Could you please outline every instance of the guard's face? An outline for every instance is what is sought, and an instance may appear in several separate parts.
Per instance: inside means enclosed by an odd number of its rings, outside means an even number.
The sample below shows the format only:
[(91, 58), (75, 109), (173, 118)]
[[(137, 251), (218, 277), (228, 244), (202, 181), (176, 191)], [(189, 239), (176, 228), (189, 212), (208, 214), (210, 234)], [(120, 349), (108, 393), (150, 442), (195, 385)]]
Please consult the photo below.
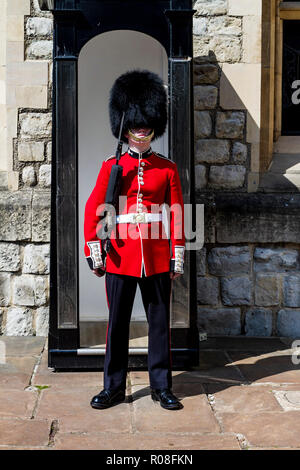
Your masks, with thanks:
[[(140, 128), (136, 128), (130, 129), (131, 133), (138, 138), (143, 138), (149, 135), (152, 131), (152, 129), (147, 127), (144, 127)], [(128, 140), (129, 136), (128, 131), (126, 134), (125, 132), (125, 136)]]

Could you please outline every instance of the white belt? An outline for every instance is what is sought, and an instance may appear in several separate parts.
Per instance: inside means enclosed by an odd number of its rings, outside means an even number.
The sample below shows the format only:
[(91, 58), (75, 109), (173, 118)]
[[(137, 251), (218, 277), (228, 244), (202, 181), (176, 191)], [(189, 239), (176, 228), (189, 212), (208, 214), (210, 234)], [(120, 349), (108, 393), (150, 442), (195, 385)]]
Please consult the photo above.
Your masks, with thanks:
[(144, 223), (157, 222), (162, 221), (162, 214), (160, 213), (150, 213), (144, 212), (142, 213), (135, 213), (121, 214), (116, 216), (116, 223)]

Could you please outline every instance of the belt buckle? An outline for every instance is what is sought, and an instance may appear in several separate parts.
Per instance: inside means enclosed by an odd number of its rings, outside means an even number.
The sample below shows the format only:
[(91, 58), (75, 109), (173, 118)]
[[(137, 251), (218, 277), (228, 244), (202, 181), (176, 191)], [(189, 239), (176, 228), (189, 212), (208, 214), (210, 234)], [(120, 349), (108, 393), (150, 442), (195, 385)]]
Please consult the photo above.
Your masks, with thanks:
[(138, 214), (134, 214), (133, 219), (134, 223), (144, 223), (146, 222), (146, 218), (145, 213), (136, 213)]

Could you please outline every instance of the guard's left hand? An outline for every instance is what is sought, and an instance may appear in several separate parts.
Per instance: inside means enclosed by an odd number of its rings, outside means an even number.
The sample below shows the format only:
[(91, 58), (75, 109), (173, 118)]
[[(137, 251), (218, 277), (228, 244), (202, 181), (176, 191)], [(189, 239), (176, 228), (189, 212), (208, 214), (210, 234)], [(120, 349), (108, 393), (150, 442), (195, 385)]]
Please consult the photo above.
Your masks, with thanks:
[(173, 280), (181, 276), (181, 273), (177, 273), (172, 271), (170, 273), (170, 278)]

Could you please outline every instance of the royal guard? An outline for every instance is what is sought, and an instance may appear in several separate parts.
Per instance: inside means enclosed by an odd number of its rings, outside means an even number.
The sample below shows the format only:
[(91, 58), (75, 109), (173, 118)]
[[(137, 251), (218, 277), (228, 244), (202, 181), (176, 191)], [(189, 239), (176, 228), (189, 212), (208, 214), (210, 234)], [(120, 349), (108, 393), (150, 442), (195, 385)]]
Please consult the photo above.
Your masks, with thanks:
[[(112, 134), (128, 144), (128, 149), (120, 157), (110, 156), (103, 162), (94, 188), (85, 206), (84, 231), (85, 241), (84, 252), (89, 265), (95, 275), (104, 276), (109, 315), (106, 339), (106, 350), (104, 366), (104, 389), (92, 399), (91, 406), (98, 409), (107, 408), (117, 403), (124, 401), (128, 363), (129, 325), (137, 286), (139, 285), (148, 323), (148, 366), (151, 396), (167, 409), (179, 409), (183, 406), (171, 391), (172, 384), (170, 338), (170, 307), (172, 280), (183, 274), (185, 242), (184, 231), (184, 208), (180, 180), (176, 164), (171, 160), (151, 150), (151, 142), (164, 134), (167, 123), (167, 95), (162, 81), (158, 75), (146, 70), (135, 70), (123, 74), (115, 82), (111, 90), (109, 110)], [(107, 233), (103, 228), (107, 220), (103, 218), (106, 213), (105, 202), (112, 169), (117, 163), (122, 167), (122, 173), (118, 204), (113, 215), (114, 223), (107, 241)], [(163, 218), (163, 208), (167, 216)]]

